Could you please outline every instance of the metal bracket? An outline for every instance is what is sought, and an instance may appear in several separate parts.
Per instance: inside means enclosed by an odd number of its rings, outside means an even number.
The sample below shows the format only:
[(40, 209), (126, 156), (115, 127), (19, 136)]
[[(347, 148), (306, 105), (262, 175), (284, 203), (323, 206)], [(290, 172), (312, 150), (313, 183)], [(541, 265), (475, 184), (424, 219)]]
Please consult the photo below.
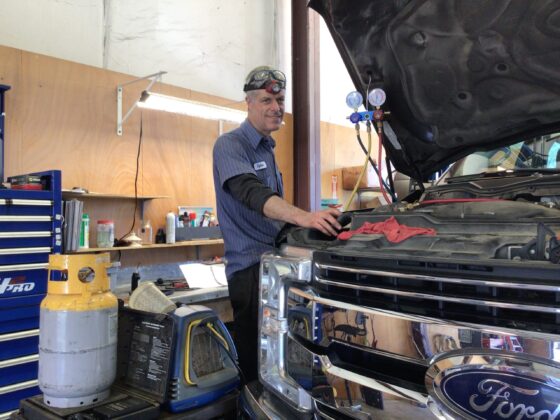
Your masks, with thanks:
[(149, 91), (156, 82), (161, 81), (162, 75), (168, 73), (165, 71), (159, 71), (159, 72), (140, 78), (127, 82), (117, 86), (117, 135), (122, 136), (123, 132), (123, 124), (129, 117), (136, 108), (138, 103), (137, 99), (123, 117), (123, 104), (122, 104), (124, 89), (125, 86), (144, 80), (151, 79), (151, 80), (148, 86), (145, 90)]

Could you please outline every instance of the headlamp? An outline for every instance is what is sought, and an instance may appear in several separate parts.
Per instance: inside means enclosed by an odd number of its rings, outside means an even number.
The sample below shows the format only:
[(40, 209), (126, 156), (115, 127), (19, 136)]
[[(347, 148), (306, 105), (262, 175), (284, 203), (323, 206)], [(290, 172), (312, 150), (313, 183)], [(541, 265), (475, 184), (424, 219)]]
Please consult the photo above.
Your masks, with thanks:
[(277, 94), (286, 87), (286, 78), (283, 72), (276, 70), (259, 70), (251, 73), (248, 77), (243, 90), (247, 92), (252, 90), (265, 89), (268, 93)]

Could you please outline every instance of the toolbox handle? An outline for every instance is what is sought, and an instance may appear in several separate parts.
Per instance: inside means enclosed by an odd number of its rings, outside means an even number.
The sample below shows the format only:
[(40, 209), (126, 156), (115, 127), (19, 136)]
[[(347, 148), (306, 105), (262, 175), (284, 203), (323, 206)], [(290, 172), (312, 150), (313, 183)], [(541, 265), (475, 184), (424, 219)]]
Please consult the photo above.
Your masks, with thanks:
[(52, 216), (13, 216), (11, 215), (7, 216), (3, 215), (1, 216), (0, 217), (0, 222), (49, 222), (52, 220)]
[(33, 330), (20, 331), (12, 333), (4, 334), (0, 335), (0, 342), (10, 341), (15, 340), (27, 338), (37, 336), (39, 336), (39, 329), (31, 329)]
[(48, 207), (52, 206), (53, 202), (50, 200), (39, 200), (19, 199), (0, 199), (0, 205), (13, 205), (36, 206), (48, 206)]
[(32, 388), (38, 386), (38, 380), (37, 379), (5, 386), (4, 387), (0, 387), (0, 395), (6, 394), (21, 390)]
[(36, 354), (31, 354), (33, 355), (29, 355), (5, 360), (0, 360), (0, 369), (5, 368), (21, 365), (38, 361), (40, 355)]
[(26, 248), (8, 248), (0, 249), (0, 255), (13, 255), (28, 254), (51, 253), (52, 249), (51, 247), (28, 247)]
[(48, 265), (48, 263), (30, 263), (28, 264), (6, 265), (4, 265), (0, 266), (0, 272), (25, 271), (25, 270), (46, 269)]
[(19, 231), (17, 232), (0, 232), (0, 239), (9, 238), (7, 239), (20, 238), (24, 238), (47, 237), (52, 237), (52, 231)]

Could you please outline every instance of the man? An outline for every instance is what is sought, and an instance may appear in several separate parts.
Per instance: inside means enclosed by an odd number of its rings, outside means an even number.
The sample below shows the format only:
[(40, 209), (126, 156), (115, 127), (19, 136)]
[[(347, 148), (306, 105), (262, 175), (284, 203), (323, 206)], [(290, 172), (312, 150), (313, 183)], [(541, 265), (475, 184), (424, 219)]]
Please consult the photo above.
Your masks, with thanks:
[(283, 119), (286, 81), (284, 73), (269, 67), (258, 67), (248, 74), (244, 88), (249, 117), (238, 128), (217, 138), (213, 153), (214, 164), (213, 169), (218, 218), (224, 239), (228, 288), (234, 315), (234, 335), (241, 368), (248, 382), (257, 378), (258, 350), (258, 310), (259, 264), (261, 255), (273, 248), (274, 240), (284, 222), (319, 230), (328, 235), (336, 235), (341, 226), (335, 218), (341, 214), (338, 210), (332, 209), (311, 213), (298, 208), (283, 200), (283, 187), (281, 174), (277, 167), (274, 154), (275, 141), (269, 135), (279, 129)]

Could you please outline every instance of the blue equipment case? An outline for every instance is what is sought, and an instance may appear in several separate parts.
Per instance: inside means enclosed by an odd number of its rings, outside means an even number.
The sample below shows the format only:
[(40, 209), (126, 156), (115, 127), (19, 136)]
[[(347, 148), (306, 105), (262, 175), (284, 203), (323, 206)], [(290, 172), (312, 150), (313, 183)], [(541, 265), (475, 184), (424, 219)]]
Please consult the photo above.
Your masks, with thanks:
[(21, 399), (40, 393), (37, 380), (38, 365), (39, 306), (46, 293), (47, 285), (47, 267), (49, 253), (61, 253), (62, 237), (62, 216), (61, 171), (47, 171), (31, 174), (40, 177), (44, 190), (24, 190), (0, 189), (0, 360), (2, 366), (0, 370), (0, 417), (18, 408)]
[(187, 418), (202, 407), (218, 401), (236, 392), (240, 382), (236, 365), (237, 355), (233, 342), (226, 328), (211, 309), (199, 305), (181, 306), (169, 314), (160, 314), (141, 311), (123, 307), (119, 307), (119, 331), (117, 361), (117, 379), (113, 388), (117, 391), (126, 393), (160, 403), (167, 410), (174, 413), (182, 412)]

